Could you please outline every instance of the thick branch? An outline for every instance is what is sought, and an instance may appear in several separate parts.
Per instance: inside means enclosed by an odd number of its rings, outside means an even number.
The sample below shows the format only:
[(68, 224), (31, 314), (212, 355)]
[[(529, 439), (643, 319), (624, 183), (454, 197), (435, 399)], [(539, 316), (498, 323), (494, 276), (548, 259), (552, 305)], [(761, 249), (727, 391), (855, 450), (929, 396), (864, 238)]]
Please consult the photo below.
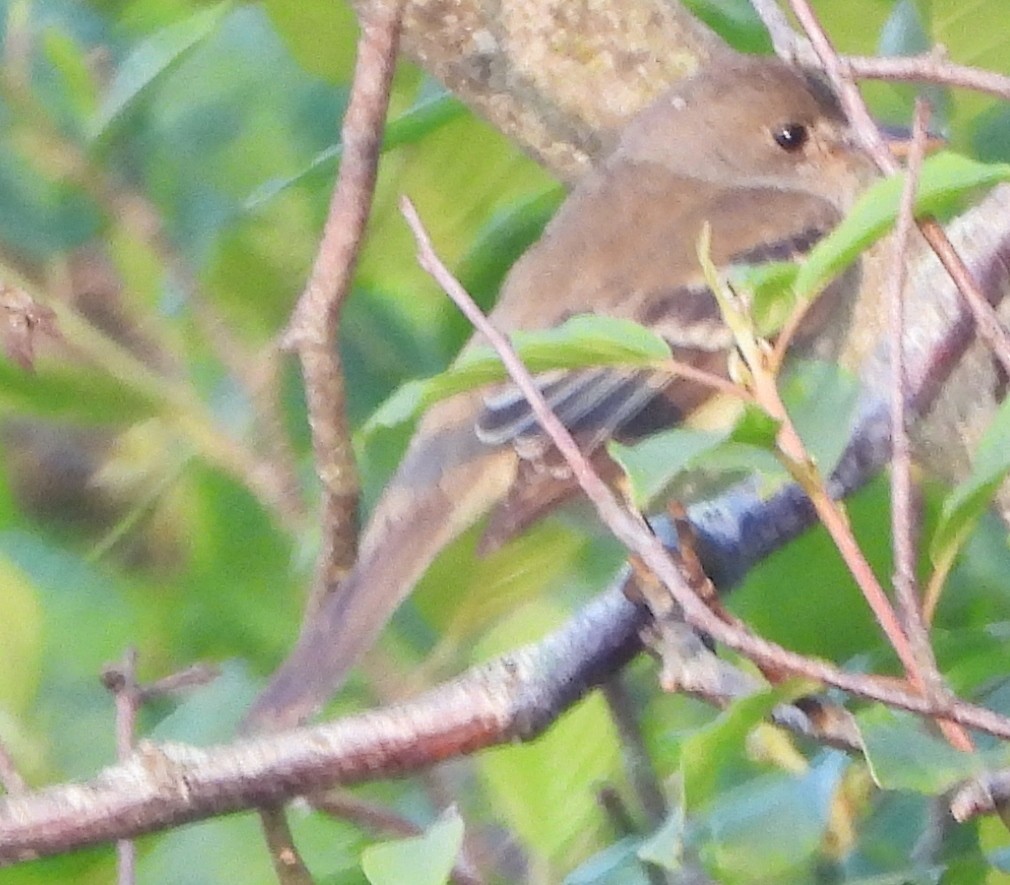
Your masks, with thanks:
[[(661, 0), (601, 0), (591, 3), (572, 3), (567, 0), (513, 0), (502, 4), (470, 0), (412, 0), (405, 11), (403, 44), (405, 52), (477, 112), (561, 178), (572, 182), (582, 175), (620, 125), (670, 85), (692, 73), (726, 46), (679, 4)], [(389, 0), (354, 0), (358, 10), (369, 10)]]
[(275, 804), (334, 785), (405, 774), (488, 746), (536, 736), (592, 686), (626, 663), (640, 648), (636, 633), (646, 617), (617, 591), (601, 597), (565, 626), (536, 645), (521, 649), (402, 705), (325, 724), (204, 749), (181, 745), (142, 745), (127, 763), (111, 767), (93, 780), (0, 799), (0, 864), (8, 864), (118, 838), (127, 838), (208, 817)]

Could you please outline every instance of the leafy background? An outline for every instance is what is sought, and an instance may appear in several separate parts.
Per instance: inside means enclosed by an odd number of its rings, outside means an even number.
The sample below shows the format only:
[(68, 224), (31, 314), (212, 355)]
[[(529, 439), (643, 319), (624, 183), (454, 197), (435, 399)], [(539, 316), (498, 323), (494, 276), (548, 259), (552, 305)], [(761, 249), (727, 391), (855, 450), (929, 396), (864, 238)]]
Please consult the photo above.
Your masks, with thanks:
[[(283, 326), (316, 248), (339, 153), (336, 137), (354, 53), (354, 14), (335, 0), (236, 2), (0, 1), (0, 277), (76, 309), (60, 313), (65, 340), (46, 347), (33, 376), (0, 362), (3, 468), (0, 489), (0, 735), (33, 785), (88, 776), (113, 759), (112, 701), (96, 679), (101, 666), (137, 646), (142, 678), (153, 679), (201, 659), (222, 662), (223, 676), (204, 690), (143, 711), (143, 734), (197, 742), (226, 741), (249, 700), (295, 636), (316, 542), (312, 521), (288, 519), (251, 490), (239, 456), (263, 438), (255, 396), (257, 356)], [(879, 749), (907, 741), (912, 725), (888, 720), (865, 722), (888, 791), (873, 790), (866, 766), (830, 751), (796, 749), (758, 722), (773, 699), (758, 698), (719, 715), (691, 700), (660, 695), (651, 663), (639, 660), (628, 675), (654, 765), (678, 811), (659, 832), (619, 833), (595, 799), (601, 784), (616, 786), (641, 821), (621, 766), (621, 748), (601, 700), (592, 696), (532, 746), (497, 749), (423, 778), (361, 789), (426, 828), (440, 813), (435, 796), (449, 787), (469, 832), (498, 849), (499, 881), (645, 882), (640, 855), (670, 866), (684, 849), (721, 881), (1005, 881), (1010, 865), (1006, 832), (993, 820), (959, 828), (926, 855), (913, 852), (932, 811), (925, 794), (938, 786), (910, 776), (908, 761)], [(416, 69), (404, 63), (398, 70), (373, 220), (343, 327), (352, 416), (358, 427), (403, 381), (442, 370), (468, 334), (466, 325), (418, 267), (395, 201), (405, 192), (415, 201), (442, 256), (485, 305), (512, 261), (538, 233), (562, 193), (548, 176)], [(578, 510), (559, 515), (488, 560), (474, 558), (472, 537), (444, 554), (334, 709), (348, 710), (392, 699), (548, 631), (603, 584), (621, 560), (619, 551)], [(860, 667), (887, 666), (889, 659), (827, 539), (816, 531), (761, 564), (732, 598), (733, 607), (763, 633), (792, 647)], [(1006, 532), (995, 520), (983, 519), (952, 573), (936, 627), (938, 655), (954, 686), (1007, 713), (1005, 640), (1010, 620)], [(841, 50), (860, 53), (917, 51), (938, 40), (957, 61), (1008, 72), (1004, 1), (823, 0), (815, 5)], [(139, 881), (185, 883), (273, 881), (255, 819), (248, 814), (143, 839)], [(295, 809), (296, 836), (319, 882), (366, 882), (360, 853), (377, 836)], [(1010, 160), (1010, 111), (978, 95), (936, 95), (955, 148), (986, 160)], [(112, 849), (102, 848), (5, 871), (4, 882), (107, 882), (114, 874)], [(880, 575), (890, 574), (886, 486), (878, 482), (851, 503), (856, 530)], [(281, 376), (282, 424), (303, 489), (314, 489), (298, 372), (289, 362)], [(745, 1), (692, 0), (691, 7), (742, 49), (762, 50), (767, 44)], [(396, 461), (407, 431), (396, 427), (359, 436), (367, 507)], [(459, 839), (452, 817), (435, 824), (431, 839), (407, 846), (408, 867), (452, 853)], [(906, 119), (912, 91), (879, 84), (866, 89), (884, 119)], [(376, 881), (398, 881), (396, 859), (370, 853), (364, 869)], [(942, 749), (924, 740), (918, 758), (948, 771)], [(926, 538), (945, 490), (929, 486)]]

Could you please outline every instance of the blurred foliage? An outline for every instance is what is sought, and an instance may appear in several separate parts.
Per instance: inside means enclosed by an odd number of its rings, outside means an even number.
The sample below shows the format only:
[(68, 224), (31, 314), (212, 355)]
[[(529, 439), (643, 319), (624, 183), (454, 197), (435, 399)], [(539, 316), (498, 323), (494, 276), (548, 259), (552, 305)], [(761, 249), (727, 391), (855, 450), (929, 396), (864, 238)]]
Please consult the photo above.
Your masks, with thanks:
[[(0, 362), (0, 650), (0, 736), (33, 785), (88, 776), (114, 758), (112, 702), (96, 680), (101, 666), (137, 646), (143, 680), (156, 678), (203, 658), (224, 664), (217, 683), (144, 710), (140, 729), (156, 739), (226, 741), (246, 704), (295, 636), (317, 542), (313, 475), (298, 371), (288, 359), (272, 374), (263, 355), (285, 323), (316, 249), (340, 152), (337, 140), (357, 33), (350, 8), (334, 0), (223, 2), (0, 0), (0, 277), (57, 309), (63, 340), (41, 341), (34, 375)], [(723, 712), (657, 691), (654, 667), (640, 660), (627, 674), (654, 767), (672, 805), (668, 821), (650, 833), (623, 773), (618, 735), (600, 698), (589, 698), (532, 746), (499, 748), (460, 766), (452, 784), (465, 830), (498, 857), (493, 881), (646, 882), (646, 869), (705, 870), (718, 882), (997, 882), (1010, 867), (1007, 833), (994, 820), (953, 830), (927, 856), (912, 851), (932, 819), (927, 791), (957, 767), (915, 721), (868, 717), (872, 771), (889, 789), (875, 789), (868, 765), (833, 752), (794, 746), (760, 722), (777, 695), (752, 699)], [(561, 197), (555, 182), (416, 69), (404, 63), (397, 73), (373, 219), (341, 335), (357, 428), (404, 382), (442, 371), (467, 336), (467, 326), (417, 265), (396, 199), (409, 193), (445, 260), (486, 306), (511, 263), (537, 235)], [(547, 632), (602, 585), (621, 562), (620, 551), (577, 509), (558, 515), (486, 560), (475, 557), (473, 533), (445, 553), (337, 704), (344, 711), (383, 700), (391, 686), (414, 689)], [(927, 486), (924, 538), (943, 525), (932, 551), (951, 567), (935, 630), (938, 658), (956, 690), (1010, 713), (1005, 649), (1010, 620), (1006, 529), (977, 505), (1007, 468), (1005, 431), (993, 429), (975, 475), (945, 504), (946, 489)], [(894, 665), (824, 533), (812, 532), (759, 566), (730, 601), (759, 631), (788, 646), (864, 669)], [(860, 53), (917, 51), (939, 41), (957, 61), (1010, 70), (1004, 0), (821, 0), (816, 6), (841, 50)], [(420, 779), (363, 787), (362, 794), (417, 822), (425, 836), (360, 857), (375, 834), (296, 809), (292, 827), (319, 882), (401, 881), (402, 869), (444, 870), (459, 841), (457, 818), (440, 815), (428, 783)], [(256, 822), (243, 815), (141, 840), (141, 882), (273, 882)], [(1010, 110), (978, 95), (934, 93), (956, 150), (986, 161), (1010, 161)], [(822, 367), (789, 381), (815, 445), (829, 461), (845, 428), (824, 426), (826, 388), (834, 421), (849, 408), (851, 386)], [(4, 871), (4, 882), (110, 882), (115, 858), (108, 847)], [(878, 575), (891, 574), (886, 483), (878, 481), (851, 501), (852, 522)], [(739, 47), (758, 52), (769, 45), (745, 0), (691, 0), (692, 9)], [(367, 508), (402, 451), (408, 428), (373, 429), (358, 439)], [(764, 468), (721, 438), (681, 438), (688, 459), (714, 469)], [(911, 87), (873, 83), (865, 89), (882, 118), (908, 119)], [(678, 470), (657, 449), (641, 453), (644, 497)], [(595, 792), (606, 783), (627, 799), (631, 831), (601, 810)], [(263, 484), (264, 464), (289, 483)]]

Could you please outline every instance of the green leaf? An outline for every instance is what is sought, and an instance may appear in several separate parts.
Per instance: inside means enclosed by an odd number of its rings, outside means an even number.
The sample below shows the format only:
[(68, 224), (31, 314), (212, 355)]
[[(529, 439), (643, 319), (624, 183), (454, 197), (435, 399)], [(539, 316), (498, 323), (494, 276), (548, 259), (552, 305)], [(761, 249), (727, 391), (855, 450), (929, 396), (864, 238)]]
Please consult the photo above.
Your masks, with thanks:
[(790, 366), (786, 376), (780, 383), (780, 392), (790, 416), (806, 448), (823, 476), (831, 475), (848, 443), (849, 435), (847, 431), (851, 425), (859, 399), (860, 387), (857, 379), (836, 364), (816, 361), (795, 361)]
[(5, 360), (0, 360), (0, 404), (13, 411), (48, 418), (56, 418), (90, 424), (117, 423), (150, 417), (160, 411), (158, 403), (115, 379), (103, 374), (66, 366), (42, 366), (35, 372), (29, 373)]
[(205, 746), (229, 740), (235, 733), (248, 709), (258, 692), (259, 686), (243, 663), (236, 661), (226, 661), (218, 666), (218, 675), (207, 684), (188, 690), (181, 698), (181, 702), (150, 733), (149, 738), (158, 741), (182, 742), (196, 746)]
[(772, 51), (772, 44), (769, 36), (749, 0), (685, 0), (686, 7), (738, 51), (752, 53), (767, 53)]
[[(510, 829), (534, 856), (555, 857), (589, 841), (604, 825), (592, 785), (611, 782), (620, 776), (620, 745), (613, 722), (599, 693), (593, 693), (576, 705), (533, 742), (490, 749), (475, 759), (486, 801), (496, 809), (496, 821)], [(471, 661), (485, 660), (538, 638), (570, 615), (570, 609), (543, 594), (522, 605), (469, 645)], [(552, 812), (564, 807), (563, 816)]]
[[(447, 92), (443, 91), (431, 96), (427, 96), (387, 125), (384, 131), (381, 149), (383, 154), (404, 145), (415, 144), (439, 128), (467, 114), (467, 108), (456, 98)], [(291, 188), (329, 164), (339, 162), (343, 155), (344, 145), (340, 142), (322, 150), (299, 171), (287, 177), (268, 180), (256, 188), (243, 202), (243, 208), (247, 211), (254, 211), (287, 189)]]
[(405, 145), (415, 144), (450, 122), (467, 115), (469, 109), (449, 91), (439, 90), (432, 94), (428, 94), (386, 126), (383, 134), (382, 151), (386, 152)]
[[(735, 701), (709, 724), (695, 731), (683, 740), (680, 759), (684, 798), (687, 808), (693, 810), (702, 807), (718, 793), (723, 782), (741, 769), (751, 766), (747, 759), (746, 741), (755, 727), (764, 721), (777, 704), (798, 694), (795, 685), (780, 689), (758, 692)], [(735, 765), (730, 766), (726, 760), (736, 760)]]
[(908, 56), (927, 52), (933, 47), (933, 39), (928, 32), (926, 24), (920, 11), (914, 0), (898, 0), (882, 29), (879, 41), (880, 54), (886, 56)]
[(565, 877), (562, 885), (650, 885), (644, 866), (636, 854), (636, 850), (640, 844), (638, 838), (624, 837), (596, 853)]
[(669, 797), (669, 809), (663, 822), (641, 845), (638, 851), (638, 856), (642, 861), (673, 871), (679, 870), (682, 865), (687, 824), (682, 781), (678, 778), (672, 778), (667, 784), (667, 793), (673, 793)]
[[(800, 298), (811, 297), (856, 259), (863, 250), (883, 236), (895, 222), (904, 181), (904, 173), (876, 182), (861, 196), (842, 222), (831, 234), (817, 243), (801, 267), (796, 282), (796, 292)], [(917, 190), (916, 212), (923, 215), (936, 212), (956, 198), (978, 188), (991, 186), (1010, 179), (1010, 164), (986, 164), (949, 152), (943, 152), (927, 159), (923, 167)]]
[[(0, 532), (0, 559), (8, 565), (2, 578), (17, 581), (22, 588), (2, 604), (11, 604), (11, 616), (25, 615), (24, 629), (34, 634), (11, 647), (21, 663), (31, 666), (32, 644), (42, 638), (39, 671), (20, 674), (26, 684), (21, 690), (37, 686), (32, 719), (46, 739), (37, 745), (48, 765), (60, 769), (63, 777), (87, 777), (109, 761), (108, 719), (111, 700), (95, 676), (106, 662), (119, 659), (128, 645), (150, 648), (150, 634), (142, 630), (137, 615), (137, 606), (130, 600), (125, 579), (94, 569), (83, 557), (49, 543), (35, 528)], [(42, 624), (33, 623), (32, 604), (19, 595), (29, 589), (35, 595)]]
[(448, 881), (462, 844), (464, 825), (455, 807), (450, 807), (427, 831), (424, 835), (377, 844), (365, 849), (362, 859), (362, 867), (371, 885), (400, 885), (409, 881), (413, 885), (442, 885)]
[(0, 671), (0, 709), (8, 715), (20, 716), (27, 710), (37, 690), (44, 663), (42, 631), (43, 619), (38, 590), (30, 576), (16, 566), (7, 556), (0, 552), (0, 607), (4, 612), (4, 618), (0, 619), (0, 646), (4, 649), (5, 665)]
[(737, 422), (730, 435), (732, 441), (754, 447), (769, 452), (777, 452), (777, 438), (780, 422), (757, 405), (747, 403), (744, 408), (740, 418)]
[(792, 262), (770, 262), (765, 264), (735, 266), (729, 269), (728, 278), (733, 288), (738, 291), (746, 291), (750, 296), (750, 312), (757, 334), (769, 339), (780, 330), (797, 305), (794, 284), (799, 272), (799, 264)]
[(939, 795), (960, 781), (981, 773), (985, 767), (982, 756), (976, 753), (964, 753), (953, 748), (945, 741), (926, 732), (920, 719), (907, 714), (899, 714), (883, 708), (876, 707), (859, 713), (857, 717), (866, 757), (875, 781), (884, 789), (912, 791), (930, 796)]
[[(582, 315), (573, 317), (558, 327), (548, 330), (515, 333), (513, 340), (525, 364), (533, 371), (543, 371), (554, 368), (578, 368), (601, 365), (644, 365), (669, 359), (671, 355), (669, 345), (658, 335), (632, 321), (605, 316)], [(499, 359), (487, 349), (478, 348), (464, 356), (459, 362), (464, 365)]]
[(719, 796), (711, 808), (698, 821), (704, 832), (700, 851), (703, 858), (715, 863), (719, 881), (781, 881), (789, 874), (803, 871), (815, 857), (827, 830), (832, 803), (848, 761), (841, 752), (824, 755), (802, 778), (781, 771), (762, 776)]
[(222, 2), (200, 10), (188, 18), (164, 28), (148, 39), (138, 43), (117, 70), (91, 128), (92, 139), (99, 139), (160, 76), (164, 74), (186, 54), (214, 31), (220, 21), (231, 8), (231, 2)]
[[(641, 326), (630, 321), (600, 316), (575, 316), (557, 328), (531, 332), (520, 332), (512, 336), (513, 343), (527, 368), (533, 373), (556, 369), (569, 369), (605, 365), (650, 365), (670, 358), (669, 347), (663, 339)], [(431, 378), (409, 382), (397, 390), (371, 417), (364, 428), (365, 435), (380, 427), (391, 427), (408, 420), (437, 401), (461, 392), (504, 379), (506, 374), (498, 356), (488, 347), (477, 347), (464, 353), (449, 370)]]
[(96, 86), (83, 50), (70, 35), (50, 28), (44, 35), (44, 47), (45, 55), (59, 75), (63, 94), (67, 101), (68, 107), (72, 110), (75, 124), (81, 126), (95, 114), (98, 102)]
[(632, 499), (638, 508), (644, 508), (680, 474), (694, 463), (698, 458), (711, 451), (725, 439), (728, 434), (682, 428), (676, 428), (647, 437), (636, 445), (625, 445), (615, 441), (608, 442), (608, 452), (625, 473), (630, 483)]
[(273, 24), (294, 57), (305, 70), (334, 84), (342, 85), (350, 80), (353, 70), (355, 45), (358, 32), (354, 11), (350, 4), (333, 2), (329, 0), (303, 0), (293, 3), (288, 0), (267, 0), (264, 6)]
[(930, 543), (930, 557), (936, 567), (946, 570), (954, 559), (989, 506), (995, 493), (1010, 470), (1010, 399), (1002, 403), (979, 444), (970, 476), (956, 487), (944, 501), (941, 518)]

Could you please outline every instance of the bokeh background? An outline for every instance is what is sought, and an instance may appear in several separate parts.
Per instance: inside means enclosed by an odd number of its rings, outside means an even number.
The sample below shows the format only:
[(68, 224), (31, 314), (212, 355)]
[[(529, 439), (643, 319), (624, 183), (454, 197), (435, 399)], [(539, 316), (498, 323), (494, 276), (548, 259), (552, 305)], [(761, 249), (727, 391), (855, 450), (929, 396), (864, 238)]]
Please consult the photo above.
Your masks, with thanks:
[[(4, 0), (0, 8), (0, 278), (57, 309), (62, 339), (39, 341), (34, 373), (0, 360), (0, 736), (32, 785), (88, 776), (114, 760), (113, 703), (97, 673), (131, 646), (139, 650), (141, 679), (154, 679), (201, 660), (221, 664), (222, 676), (208, 687), (146, 707), (139, 723), (143, 736), (201, 743), (227, 740), (248, 703), (295, 637), (317, 546), (315, 483), (297, 366), (267, 358), (302, 286), (316, 248), (339, 158), (338, 135), (358, 33), (351, 8), (336, 0), (203, 3), (180, 0)], [(658, 692), (653, 664), (642, 659), (627, 677), (654, 767), (689, 823), (673, 818), (651, 850), (671, 859), (680, 838), (719, 881), (831, 882), (1010, 881), (1010, 838), (992, 820), (940, 835), (934, 852), (913, 852), (935, 809), (915, 787), (876, 793), (864, 766), (832, 751), (793, 747), (758, 723), (761, 704), (725, 714)], [(372, 223), (341, 331), (353, 421), (357, 427), (403, 382), (444, 369), (468, 334), (467, 325), (414, 262), (412, 240), (395, 204), (402, 193), (414, 200), (441, 255), (485, 306), (511, 263), (535, 237), (564, 193), (555, 181), (414, 66), (398, 67)], [(617, 733), (600, 698), (592, 696), (531, 746), (500, 748), (414, 779), (359, 790), (425, 828), (449, 799), (456, 802), (493, 881), (605, 883), (648, 882), (636, 855), (651, 833), (621, 832), (596, 799), (602, 785), (613, 785), (642, 824), (625, 776)], [(484, 561), (474, 558), (472, 536), (444, 554), (332, 709), (337, 712), (395, 700), (548, 631), (607, 581), (622, 558), (585, 513), (574, 507)], [(888, 666), (889, 658), (827, 539), (815, 531), (764, 563), (732, 597), (732, 606), (761, 632), (792, 647), (860, 667)], [(1010, 559), (1003, 525), (986, 518), (966, 546), (941, 604), (935, 636), (941, 664), (956, 688), (1008, 712), (1005, 640), (1010, 624)], [(958, 62), (1010, 72), (1006, 0), (823, 0), (814, 4), (840, 49), (858, 54), (919, 52), (939, 41)], [(154, 883), (272, 882), (273, 878), (255, 818), (247, 814), (141, 840), (139, 881)], [(383, 834), (295, 809), (292, 825), (319, 882), (365, 882), (359, 854)], [(980, 96), (931, 92), (954, 149), (988, 161), (1010, 161), (1010, 108)], [(109, 882), (114, 875), (114, 852), (101, 848), (4, 872), (3, 882)], [(855, 528), (879, 574), (890, 574), (886, 483), (880, 481), (851, 502)], [(767, 52), (768, 42), (745, 0), (691, 0), (690, 7), (740, 49)], [(363, 431), (356, 439), (368, 508), (398, 457), (409, 427)], [(865, 90), (881, 119), (906, 121), (914, 90), (876, 83)], [(924, 537), (928, 536), (946, 489), (928, 480)]]

